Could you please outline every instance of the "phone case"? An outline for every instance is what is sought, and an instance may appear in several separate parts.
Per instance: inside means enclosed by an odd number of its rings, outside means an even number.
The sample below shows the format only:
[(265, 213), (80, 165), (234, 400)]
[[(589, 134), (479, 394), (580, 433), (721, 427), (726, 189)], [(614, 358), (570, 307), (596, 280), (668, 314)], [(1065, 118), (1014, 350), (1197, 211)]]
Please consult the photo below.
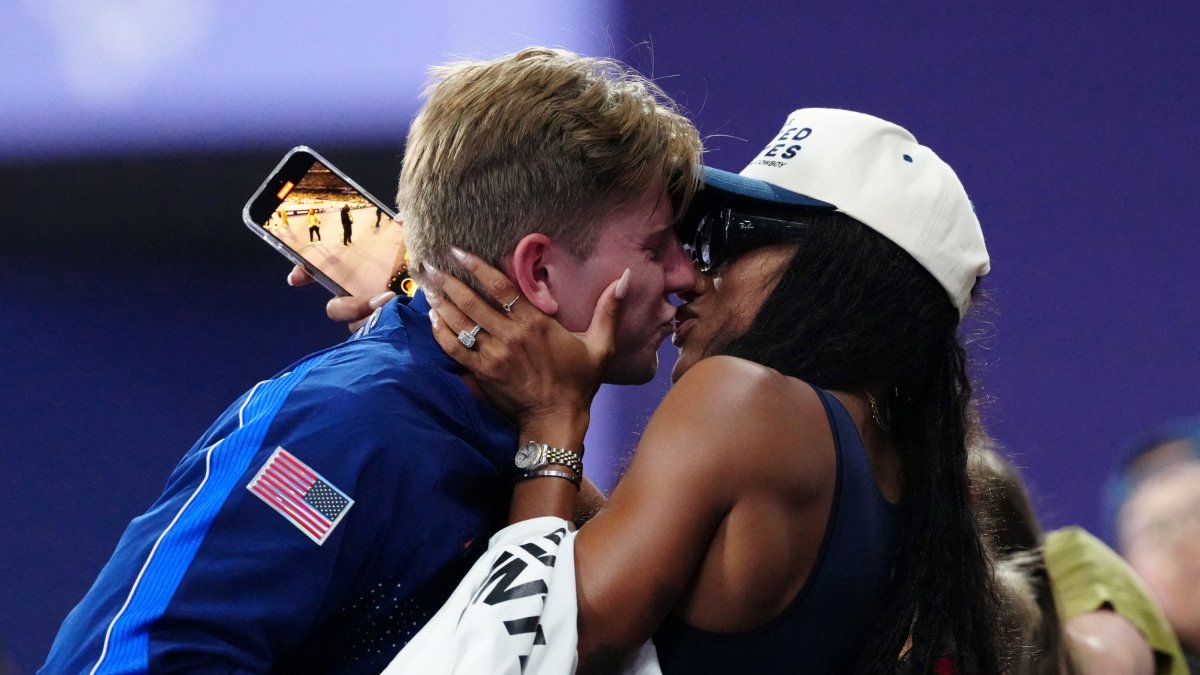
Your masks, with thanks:
[[(288, 152), (243, 208), (243, 221), (252, 232), (293, 263), (300, 266), (334, 295), (371, 295), (386, 290), (389, 284), (407, 276), (398, 258), (403, 246), (401, 232), (395, 221), (395, 213), (311, 148), (299, 145)], [(409, 282), (400, 285), (411, 291), (413, 285)]]

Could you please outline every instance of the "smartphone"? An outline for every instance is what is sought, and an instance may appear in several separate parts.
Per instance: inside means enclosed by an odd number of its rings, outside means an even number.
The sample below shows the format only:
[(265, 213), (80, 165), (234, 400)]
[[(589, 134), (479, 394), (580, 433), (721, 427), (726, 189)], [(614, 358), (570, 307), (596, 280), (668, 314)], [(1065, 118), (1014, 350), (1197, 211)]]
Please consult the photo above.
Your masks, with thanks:
[(415, 287), (404, 272), (402, 228), (395, 219), (395, 213), (313, 150), (304, 145), (290, 150), (243, 208), (243, 220), (249, 229), (294, 263), (301, 266), (315, 279), (335, 295), (373, 296), (389, 288), (411, 296)]

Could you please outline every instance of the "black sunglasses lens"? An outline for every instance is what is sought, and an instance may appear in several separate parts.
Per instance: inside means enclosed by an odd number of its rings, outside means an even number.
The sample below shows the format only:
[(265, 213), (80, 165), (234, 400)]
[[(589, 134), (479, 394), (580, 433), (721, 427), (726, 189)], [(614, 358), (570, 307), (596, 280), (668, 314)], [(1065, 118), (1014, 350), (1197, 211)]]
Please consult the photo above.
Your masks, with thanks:
[(689, 253), (701, 272), (708, 273), (738, 257), (747, 251), (763, 246), (796, 239), (807, 226), (806, 222), (774, 219), (736, 213), (727, 209), (712, 212), (701, 219), (697, 226)]
[(720, 226), (721, 220), (713, 214), (704, 218), (700, 223), (697, 229), (695, 243), (693, 249), (694, 260), (699, 264), (701, 271), (710, 271), (714, 266), (715, 257), (720, 254), (721, 248), (714, 238), (714, 228)]

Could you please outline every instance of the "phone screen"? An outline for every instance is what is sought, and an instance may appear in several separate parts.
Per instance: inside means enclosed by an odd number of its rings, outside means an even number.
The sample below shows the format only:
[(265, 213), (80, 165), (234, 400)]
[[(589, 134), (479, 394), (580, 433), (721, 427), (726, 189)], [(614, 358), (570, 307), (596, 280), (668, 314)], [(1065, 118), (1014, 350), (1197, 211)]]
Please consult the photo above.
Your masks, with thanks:
[(288, 258), (299, 264), (334, 293), (369, 297), (385, 290), (395, 270), (401, 266), (403, 245), (402, 229), (389, 209), (308, 148), (297, 148), (288, 155), (247, 206), (245, 213), (246, 224)]

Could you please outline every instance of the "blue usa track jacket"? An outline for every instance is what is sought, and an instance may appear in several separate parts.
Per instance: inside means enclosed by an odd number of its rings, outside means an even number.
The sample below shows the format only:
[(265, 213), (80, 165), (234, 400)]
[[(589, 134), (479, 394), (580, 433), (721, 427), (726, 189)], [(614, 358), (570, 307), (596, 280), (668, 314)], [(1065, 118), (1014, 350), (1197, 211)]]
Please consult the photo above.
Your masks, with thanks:
[(305, 358), (237, 399), (185, 455), (151, 509), (131, 522), (92, 587), (64, 621), (42, 673), (290, 672), (378, 673), (435, 612), (505, 520), (516, 436), (508, 421), (472, 395), (459, 377), (460, 369), (432, 340), (425, 299), (420, 294), (407, 306), (395, 301), (380, 309), (349, 341)]

